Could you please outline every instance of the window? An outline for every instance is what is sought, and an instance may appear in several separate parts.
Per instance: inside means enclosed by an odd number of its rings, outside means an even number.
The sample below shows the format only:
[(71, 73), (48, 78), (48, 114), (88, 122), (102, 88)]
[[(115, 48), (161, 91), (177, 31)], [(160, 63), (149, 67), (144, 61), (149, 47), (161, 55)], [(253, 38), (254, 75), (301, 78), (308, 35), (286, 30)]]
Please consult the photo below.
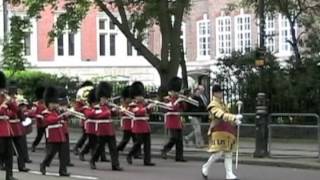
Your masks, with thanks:
[(217, 38), (216, 43), (217, 44), (216, 47), (217, 55), (218, 57), (231, 55), (232, 48), (231, 39), (231, 17), (227, 16), (221, 16), (223, 17), (218, 17), (216, 20), (216, 34)]
[(23, 41), (24, 49), (24, 55), (26, 56), (30, 56), (31, 54), (31, 32), (26, 32), (24, 38), (24, 43)]
[(243, 53), (248, 52), (250, 51), (251, 47), (251, 16), (248, 14), (243, 14), (243, 10), (241, 10), (241, 14), (235, 17), (235, 47), (236, 51), (239, 51)]
[[(279, 15), (279, 53), (289, 54), (292, 53), (292, 48), (288, 40), (291, 40), (292, 38), (290, 31), (290, 26), (289, 22), (285, 16), (281, 15)], [(295, 25), (295, 29), (297, 30), (297, 25)]]
[(60, 56), (75, 56), (75, 34), (71, 32), (65, 32), (64, 34), (59, 36), (57, 39), (57, 55)]
[(99, 56), (116, 56), (116, 47), (117, 33), (115, 25), (109, 20), (106, 18), (101, 18), (100, 16), (99, 21), (99, 44)]
[(276, 47), (275, 46), (275, 38), (274, 40), (275, 32), (275, 20), (273, 16), (270, 15), (266, 17), (265, 24), (266, 22), (265, 27), (266, 36), (265, 41), (266, 49), (270, 52), (275, 52)]
[(204, 59), (206, 60), (210, 58), (210, 20), (208, 19), (206, 13), (203, 17), (203, 19), (197, 22), (197, 53), (198, 59)]

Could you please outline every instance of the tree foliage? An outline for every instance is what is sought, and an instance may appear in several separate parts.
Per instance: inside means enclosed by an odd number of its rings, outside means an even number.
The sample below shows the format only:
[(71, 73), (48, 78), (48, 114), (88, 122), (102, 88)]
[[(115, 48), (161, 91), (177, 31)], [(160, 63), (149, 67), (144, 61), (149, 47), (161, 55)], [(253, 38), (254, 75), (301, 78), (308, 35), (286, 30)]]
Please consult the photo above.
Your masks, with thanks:
[(2, 67), (10, 72), (9, 76), (10, 76), (14, 75), (17, 71), (21, 71), (25, 70), (25, 65), (29, 64), (24, 56), (24, 51), (25, 47), (23, 42), (25, 37), (25, 30), (29, 28), (30, 28), (30, 26), (29, 19), (22, 19), (21, 17), (17, 16), (13, 16), (11, 17), (10, 30), (10, 35), (9, 33), (8, 38), (4, 43), (3, 52), (3, 56)]
[[(184, 14), (187, 12), (190, 6), (190, 0), (114, 0), (110, 1), (96, 0), (65, 0), (65, 4), (62, 4), (64, 12), (59, 15), (51, 33), (50, 31), (51, 42), (58, 36), (62, 34), (65, 29), (68, 29), (74, 32), (78, 30), (81, 26), (81, 23), (88, 13), (91, 8), (94, 7), (105, 13), (109, 18), (119, 29), (126, 37), (140, 54), (159, 72), (162, 84), (166, 83), (169, 79), (177, 74), (180, 65), (182, 44), (180, 43), (181, 27)], [(24, 3), (28, 10), (29, 17), (41, 18), (41, 12), (47, 7), (51, 7), (52, 11), (59, 9), (61, 5), (60, 1), (52, 0), (25, 0)], [(161, 34), (161, 52), (159, 57), (146, 47), (143, 41), (148, 29), (155, 25), (159, 26)], [(116, 9), (116, 13), (111, 9), (115, 7)]]

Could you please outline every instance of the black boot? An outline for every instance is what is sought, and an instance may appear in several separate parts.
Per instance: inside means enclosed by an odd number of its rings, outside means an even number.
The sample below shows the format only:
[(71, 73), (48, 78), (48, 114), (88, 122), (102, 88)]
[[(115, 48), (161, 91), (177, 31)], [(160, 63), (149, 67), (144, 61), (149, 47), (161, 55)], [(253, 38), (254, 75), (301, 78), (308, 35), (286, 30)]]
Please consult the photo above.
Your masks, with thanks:
[(155, 166), (155, 163), (149, 162), (148, 163), (144, 163), (145, 166)]
[(43, 175), (47, 174), (46, 173), (46, 165), (42, 164), (40, 164), (40, 171), (42, 174)]
[(124, 169), (119, 166), (112, 166), (112, 170), (115, 171), (124, 171), (122, 170)]
[(17, 180), (19, 179), (15, 178), (11, 175), (12, 176), (6, 176), (6, 180)]
[(96, 166), (94, 161), (90, 161), (90, 168), (92, 169), (96, 169)]
[(31, 170), (29, 168), (23, 167), (24, 168), (20, 168), (19, 171), (22, 172), (29, 172)]
[(59, 172), (59, 175), (65, 177), (69, 177), (71, 175), (69, 173), (65, 172)]
[(132, 164), (133, 163), (132, 160), (132, 156), (130, 155), (128, 155), (126, 159), (128, 164)]

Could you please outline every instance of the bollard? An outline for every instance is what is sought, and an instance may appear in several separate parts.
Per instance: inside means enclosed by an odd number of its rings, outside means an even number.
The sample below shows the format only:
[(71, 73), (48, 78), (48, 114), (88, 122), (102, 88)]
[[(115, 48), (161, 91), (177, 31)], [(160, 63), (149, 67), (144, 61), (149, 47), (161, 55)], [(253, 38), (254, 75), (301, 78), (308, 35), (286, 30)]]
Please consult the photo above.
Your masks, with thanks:
[(256, 132), (255, 143), (255, 148), (254, 157), (259, 158), (267, 157), (269, 155), (268, 150), (268, 127), (269, 123), (268, 114), (268, 110), (266, 100), (266, 94), (264, 93), (258, 93), (257, 97), (256, 112), (256, 127), (255, 134)]

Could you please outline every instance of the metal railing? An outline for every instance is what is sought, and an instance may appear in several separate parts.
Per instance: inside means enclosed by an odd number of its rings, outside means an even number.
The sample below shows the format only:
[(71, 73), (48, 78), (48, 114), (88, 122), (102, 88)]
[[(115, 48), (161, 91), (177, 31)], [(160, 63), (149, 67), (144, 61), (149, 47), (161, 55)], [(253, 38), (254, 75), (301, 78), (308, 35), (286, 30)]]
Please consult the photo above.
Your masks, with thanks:
[(283, 127), (300, 128), (304, 128), (317, 127), (317, 131), (318, 153), (318, 158), (320, 161), (320, 118), (318, 114), (312, 113), (270, 113), (268, 117), (269, 122), (271, 122), (272, 118), (277, 117), (311, 117), (316, 118), (317, 122), (317, 126), (307, 125), (284, 125), (274, 124), (270, 123), (268, 127), (269, 129), (269, 135), (268, 139), (269, 145), (268, 149), (271, 157), (272, 138), (272, 128), (275, 127)]

